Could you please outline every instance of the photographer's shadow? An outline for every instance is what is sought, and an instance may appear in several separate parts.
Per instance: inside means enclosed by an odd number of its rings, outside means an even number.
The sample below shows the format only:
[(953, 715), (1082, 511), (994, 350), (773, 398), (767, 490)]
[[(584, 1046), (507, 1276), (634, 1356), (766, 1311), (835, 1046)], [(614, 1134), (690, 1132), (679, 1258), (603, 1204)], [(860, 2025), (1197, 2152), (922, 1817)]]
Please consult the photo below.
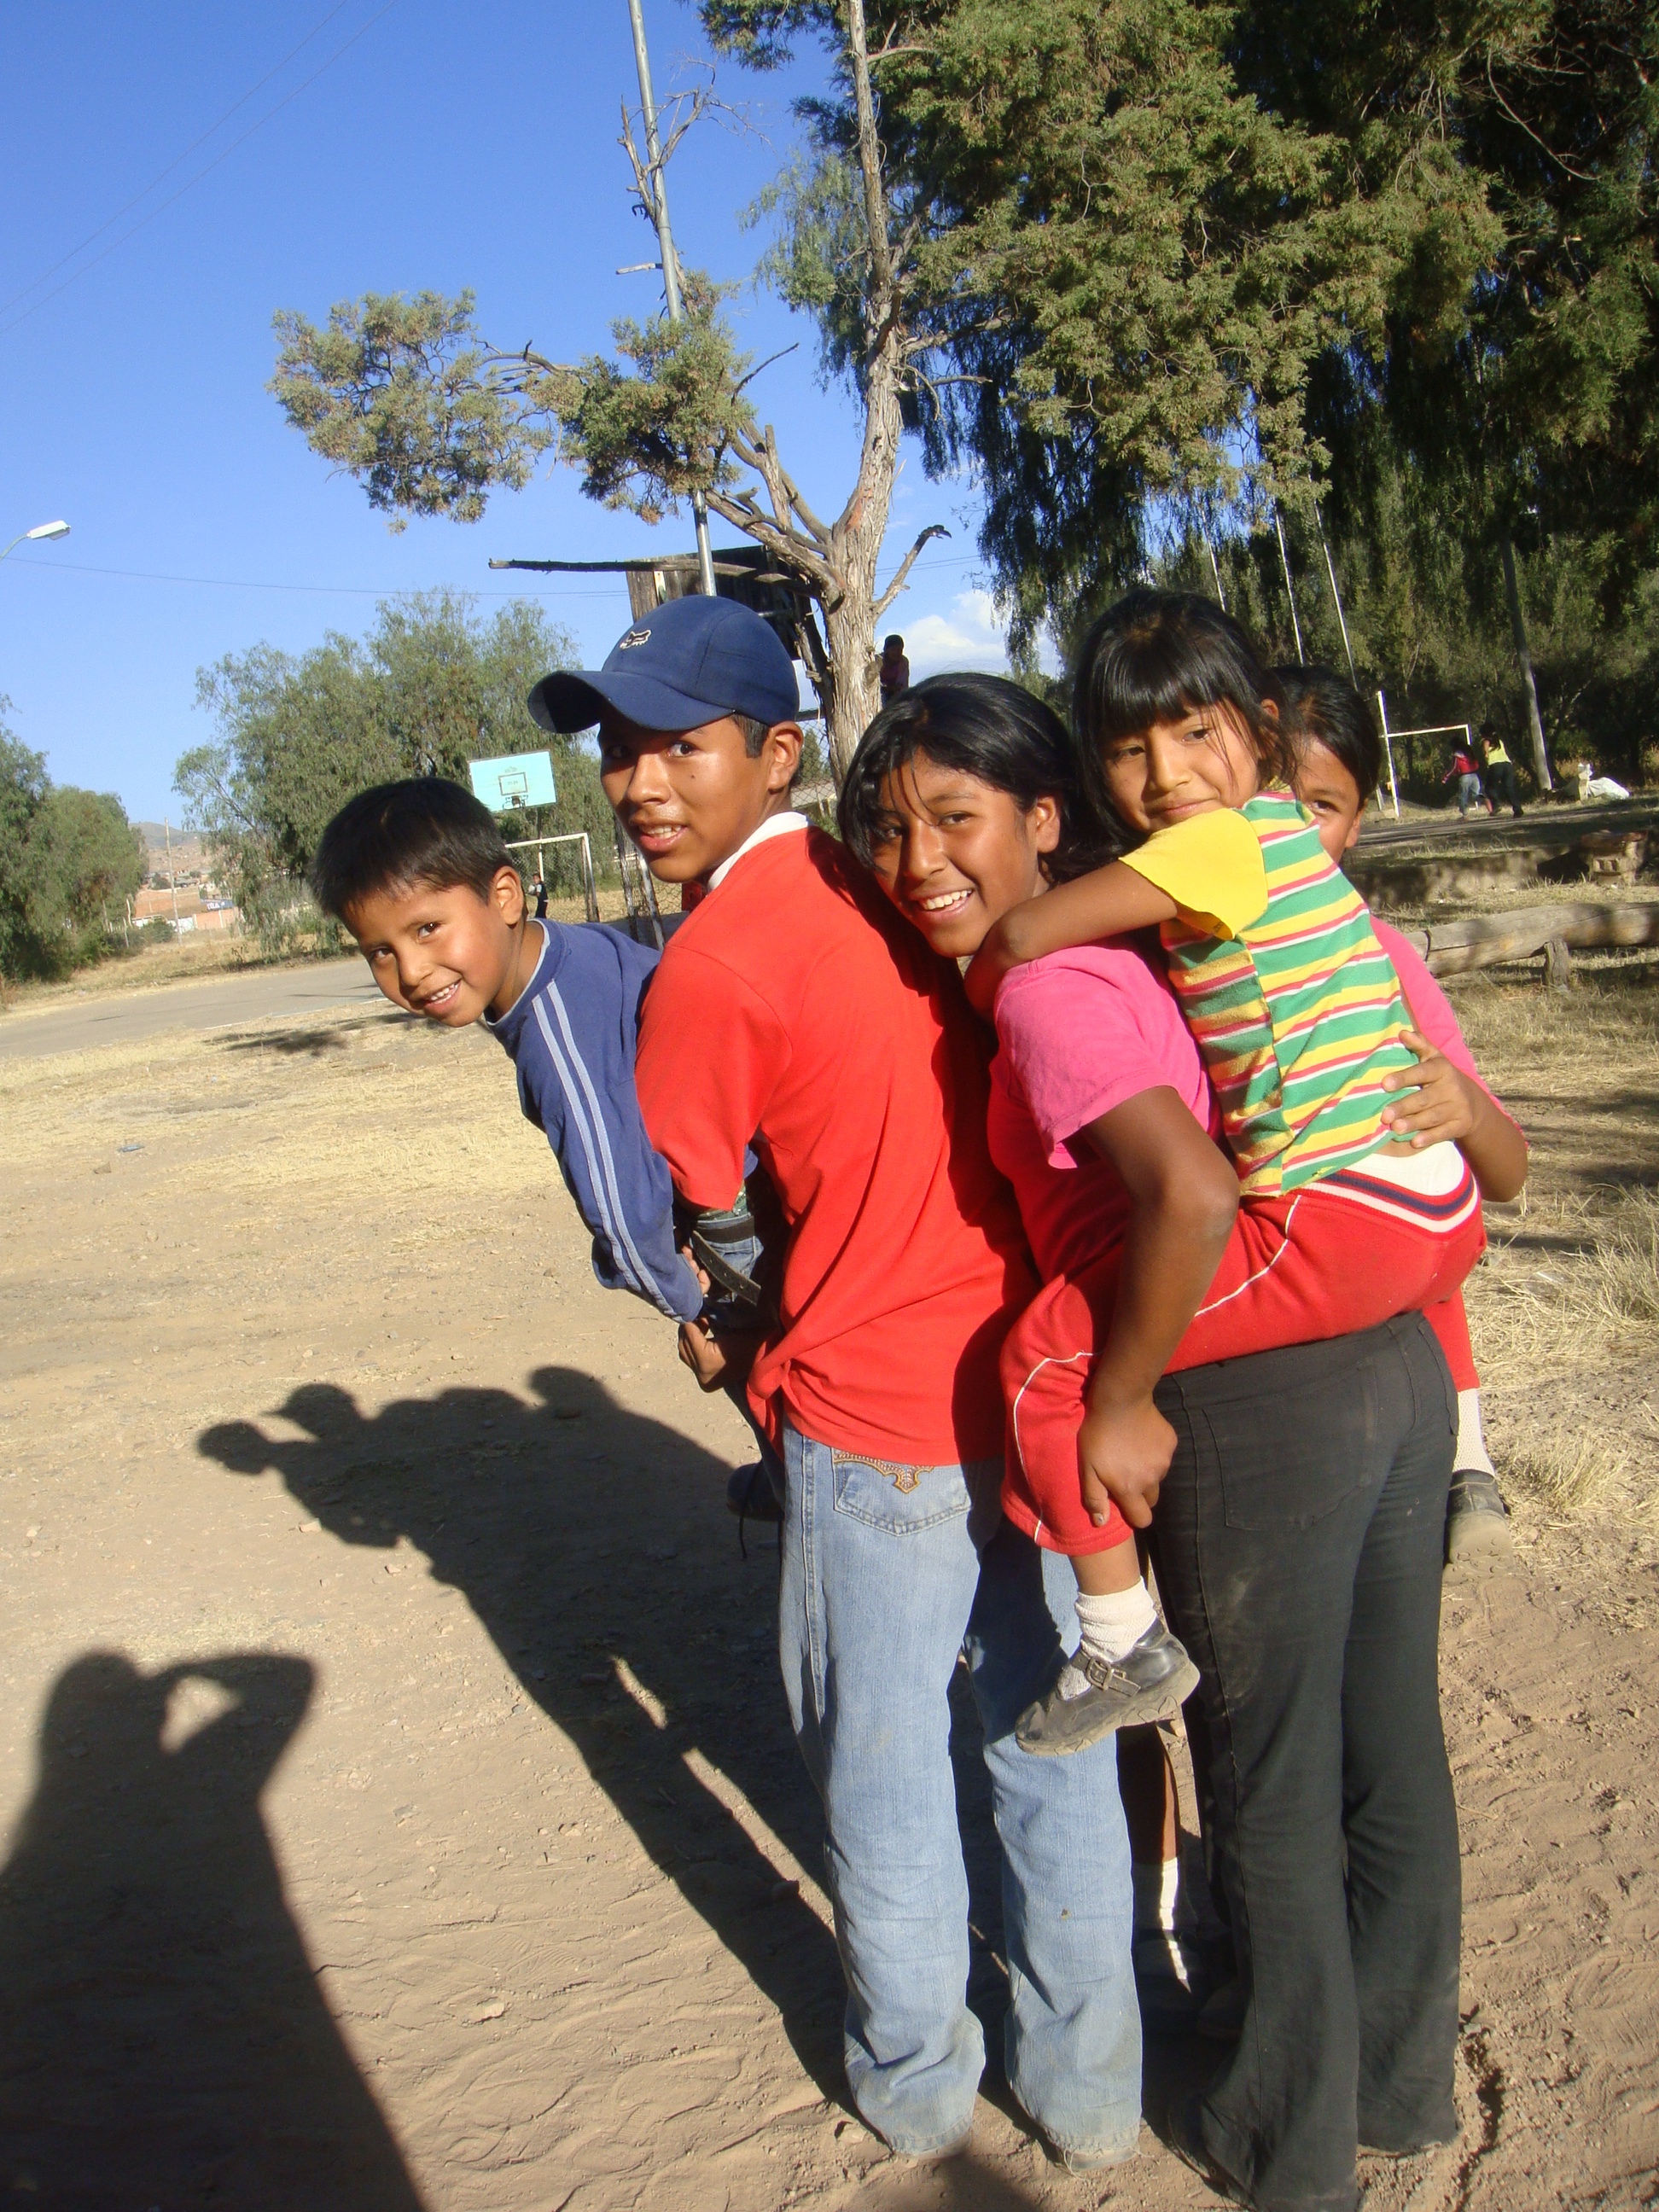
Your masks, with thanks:
[(76, 2206), (234, 2204), (241, 2212), (420, 2212), (421, 2202), (388, 2130), (327, 2008), (292, 1918), (258, 1809), (258, 1797), (310, 1701), (313, 1673), (307, 1661), (254, 1652), (193, 1660), (146, 1675), (117, 1654), (89, 1653), (67, 1668), (53, 1689), (41, 1726), (40, 1782), (0, 1880), (0, 2181), (14, 2202)]
[[(656, 1421), (618, 1406), (589, 1376), (550, 1367), (531, 1377), (534, 1405), (505, 1391), (468, 1387), (393, 1403), (366, 1419), (346, 1390), (324, 1383), (297, 1388), (280, 1410), (305, 1436), (283, 1441), (245, 1421), (218, 1425), (202, 1435), (198, 1449), (237, 1474), (278, 1470), (295, 1498), (343, 1542), (390, 1549), (404, 1536), (429, 1557), (434, 1578), (459, 1589), (531, 1698), (568, 1736), (647, 1854), (775, 2007), (800, 2063), (826, 2097), (842, 2098), (841, 1974), (830, 1935), (704, 1778), (706, 1760), (804, 1865), (818, 1864), (822, 1831), (818, 1808), (797, 1757), (776, 1674), (776, 1582), (764, 1547), (743, 1567), (715, 1549), (709, 1503), (723, 1495), (725, 1465)], [(730, 1540), (723, 1514), (716, 1541)]]

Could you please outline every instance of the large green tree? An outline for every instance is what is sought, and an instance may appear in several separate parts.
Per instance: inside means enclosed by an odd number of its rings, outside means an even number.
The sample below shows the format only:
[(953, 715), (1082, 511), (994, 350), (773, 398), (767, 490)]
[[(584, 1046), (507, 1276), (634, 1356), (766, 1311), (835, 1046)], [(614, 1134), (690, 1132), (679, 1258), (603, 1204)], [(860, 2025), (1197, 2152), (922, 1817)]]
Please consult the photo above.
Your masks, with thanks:
[[(21, 744), (0, 719), (0, 976), (53, 975), (102, 952), (113, 920), (142, 882), (146, 864), (145, 847), (116, 796), (52, 784), (44, 757)], [(0, 718), (9, 709), (10, 702), (0, 696)]]
[[(1330, 453), (1328, 517), (1363, 584), (1384, 550), (1407, 570), (1384, 590), (1489, 656), (1511, 645), (1520, 679), (1509, 699), (1523, 712), (1540, 781), (1549, 775), (1532, 663), (1537, 656), (1557, 720), (1571, 724), (1590, 697), (1618, 737), (1629, 714), (1616, 695), (1650, 616), (1659, 511), (1659, 190), (1654, 159), (1659, 108), (1659, 11), (1651, 0), (1487, 0), (1480, 7), (1349, 7), (1320, 0), (1289, 11), (1252, 2), (1239, 15), (1240, 76), (1274, 110), (1347, 138), (1367, 176), (1382, 178), (1426, 139), (1437, 142), (1487, 205), (1494, 234), (1450, 321), (1419, 313), (1415, 283), (1404, 289), (1380, 340), (1366, 332), (1334, 352), (1310, 384), (1310, 430)], [(1460, 680), (1467, 696), (1480, 672), (1466, 667)]]
[[(273, 392), (319, 453), (357, 476), (380, 507), (476, 519), (491, 486), (518, 486), (555, 441), (592, 497), (656, 520), (692, 492), (763, 546), (816, 599), (823, 630), (817, 677), (839, 763), (876, 706), (872, 635), (918, 548), (877, 588), (902, 434), (919, 433), (935, 466), (973, 455), (991, 495), (988, 547), (1028, 629), (1081, 566), (1080, 541), (1099, 524), (1124, 539), (1148, 495), (1232, 490), (1243, 471), (1297, 482), (1312, 459), (1302, 398), (1309, 366), (1346, 326), (1380, 328), (1407, 262), (1432, 265), (1454, 295), (1480, 238), (1481, 210), (1459, 198), (1455, 168), (1431, 146), (1374, 188), (1335, 137), (1278, 118), (1239, 86), (1229, 50), (1234, 10), (1212, 0), (702, 0), (699, 15), (714, 50), (750, 70), (771, 69), (805, 40), (824, 51), (825, 91), (797, 105), (802, 143), (756, 214), (775, 228), (764, 274), (819, 326), (824, 368), (854, 392), (863, 419), (859, 463), (840, 509), (820, 517), (762, 419), (715, 287), (684, 271), (685, 319), (617, 323), (613, 353), (561, 364), (552, 353), (494, 354), (478, 338), (471, 299), (369, 297), (336, 307), (324, 327), (285, 313)], [(630, 141), (641, 203), (652, 204), (652, 171)]]
[[(294, 656), (262, 643), (198, 672), (198, 702), (218, 723), (217, 738), (182, 755), (174, 776), (191, 825), (201, 831), (241, 902), (256, 908), (267, 887), (303, 878), (325, 823), (350, 796), (376, 782), (432, 773), (465, 782), (471, 761), (546, 747), (524, 703), (531, 686), (551, 668), (573, 664), (572, 641), (530, 602), (511, 602), (484, 620), (467, 596), (439, 592), (383, 603), (374, 629), (361, 641), (332, 633), (311, 652)], [(574, 743), (560, 748), (556, 767), (560, 803), (525, 823), (528, 835), (610, 826), (592, 758)]]

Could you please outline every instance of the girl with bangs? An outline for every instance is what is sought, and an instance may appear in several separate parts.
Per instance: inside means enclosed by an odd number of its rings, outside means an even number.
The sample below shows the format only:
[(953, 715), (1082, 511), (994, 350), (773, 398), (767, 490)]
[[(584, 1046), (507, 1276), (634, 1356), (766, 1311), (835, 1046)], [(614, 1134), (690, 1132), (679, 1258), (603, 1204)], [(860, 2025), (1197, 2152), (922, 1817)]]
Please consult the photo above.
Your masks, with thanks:
[[(988, 1014), (1009, 972), (1030, 961), (1143, 928), (1158, 927), (1170, 981), (1210, 1075), (1237, 1176), (1240, 1211), (1221, 1263), (1167, 1364), (1172, 1371), (1271, 1347), (1339, 1336), (1425, 1310), (1448, 1346), (1463, 1336), (1459, 1288), (1484, 1248), (1480, 1188), (1438, 1092), (1418, 1086), (1419, 1065), (1431, 1056), (1368, 914), (1290, 786), (1295, 761), (1280, 728), (1273, 685), (1238, 626), (1209, 600), (1150, 590), (1130, 595), (1097, 621), (1085, 644), (1075, 690), (1080, 780), (1092, 800), (1140, 841), (1115, 860), (1007, 913), (988, 933), (967, 974), (969, 997)], [(1119, 1257), (1112, 1253), (1051, 1282), (1010, 1334), (1002, 1358), (1011, 1458), (1004, 1510), (1038, 1542), (1071, 1556), (1085, 1599), (1118, 1592), (1118, 1639), (1137, 1597), (1133, 1528), (1146, 1525), (1166, 1454), (1165, 1425), (1147, 1399), (1125, 1405), (1103, 1359), (1122, 1298)], [(1125, 1653), (1085, 1634), (1079, 1665), (1089, 1686), (1062, 1680), (1027, 1730), (1031, 1747), (1066, 1750), (1109, 1719)], [(1512, 1195), (1526, 1172), (1522, 1145), (1511, 1182), (1494, 1195)]]
[[(990, 678), (930, 678), (882, 714), (866, 735), (842, 796), (842, 834), (936, 951), (969, 958), (1020, 909), (1013, 933), (1058, 902), (1060, 945), (1006, 975), (996, 991), (991, 1152), (1013, 1184), (1046, 1290), (1032, 1311), (1045, 1328), (1070, 1313), (1081, 1335), (1043, 1356), (1065, 1386), (1041, 1437), (1090, 1550), (1070, 1552), (1030, 1491), (1018, 1386), (1012, 1391), (1007, 1510), (1035, 1505), (1040, 1542), (1115, 1568), (1114, 1587), (1079, 1591), (1085, 1644), (1021, 1727), (1028, 1750), (1058, 1750), (1118, 1724), (1179, 1687), (1188, 1650), (1200, 1678), (1187, 1713), (1206, 1796), (1207, 1840), (1238, 1955), (1238, 2049), (1206, 2097), (1171, 2123), (1175, 2146), (1238, 2200), (1267, 2208), (1353, 2205), (1358, 2142), (1396, 2153), (1452, 2137), (1459, 1923), (1457, 1835), (1439, 1718), (1436, 1667), (1440, 1550), (1454, 1413), (1443, 1362), (1420, 1315), (1350, 1324), (1346, 1304), (1375, 1272), (1353, 1242), (1306, 1248), (1282, 1232), (1285, 1212), (1310, 1204), (1303, 1184), (1243, 1202), (1210, 1075), (1147, 912), (1135, 912), (1131, 933), (1074, 945), (1078, 901), (1098, 899), (1102, 861), (1188, 817), (1167, 766), (1174, 702), (1182, 752), (1261, 781), (1273, 734), (1267, 682), (1235, 626), (1205, 639), (1224, 674), (1192, 728), (1193, 678), (1168, 700), (1155, 669), (1101, 670), (1126, 633), (1152, 634), (1188, 604), (1139, 593), (1096, 625), (1078, 678), (1079, 723), (1094, 732), (1090, 687), (1139, 683), (1145, 730), (1119, 730), (1123, 758), (1070, 744), (1057, 720), (1019, 687)], [(1158, 1502), (1153, 1541), (1175, 1658), (1140, 1670), (1133, 1653), (1155, 1619), (1127, 1546), (1107, 1537), (1112, 1510), (1144, 1528)], [(1196, 813), (1235, 810), (1256, 794), (1231, 783)], [(1407, 1091), (1384, 1126), (1419, 1135)], [(1150, 873), (1131, 871), (1145, 894), (1176, 901)], [(1108, 1655), (1091, 1665), (1091, 1612)]]

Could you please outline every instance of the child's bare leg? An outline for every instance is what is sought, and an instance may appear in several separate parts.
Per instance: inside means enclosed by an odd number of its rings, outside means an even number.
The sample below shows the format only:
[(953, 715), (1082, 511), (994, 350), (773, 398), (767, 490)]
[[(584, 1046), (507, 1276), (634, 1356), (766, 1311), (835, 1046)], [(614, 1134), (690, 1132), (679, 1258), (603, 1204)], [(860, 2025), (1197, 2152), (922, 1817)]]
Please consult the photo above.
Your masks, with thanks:
[(1074, 1556), (1072, 1562), (1081, 1593), (1091, 1596), (1122, 1593), (1136, 1587), (1145, 1588), (1133, 1537), (1104, 1550)]
[(1115, 1666), (1127, 1656), (1145, 1636), (1157, 1626), (1157, 1615), (1141, 1572), (1138, 1550), (1132, 1535), (1105, 1551), (1075, 1555), (1073, 1563), (1080, 1590), (1075, 1604), (1080, 1627), (1079, 1673), (1091, 1660), (1103, 1668)]
[(1185, 2013), (1190, 2009), (1192, 1985), (1197, 1961), (1177, 1932), (1182, 1907), (1176, 1789), (1162, 1734), (1152, 1726), (1121, 1729), (1117, 1736), (1119, 1786), (1129, 1838), (1133, 1899), (1133, 1960), (1144, 2001), (1160, 2011)]

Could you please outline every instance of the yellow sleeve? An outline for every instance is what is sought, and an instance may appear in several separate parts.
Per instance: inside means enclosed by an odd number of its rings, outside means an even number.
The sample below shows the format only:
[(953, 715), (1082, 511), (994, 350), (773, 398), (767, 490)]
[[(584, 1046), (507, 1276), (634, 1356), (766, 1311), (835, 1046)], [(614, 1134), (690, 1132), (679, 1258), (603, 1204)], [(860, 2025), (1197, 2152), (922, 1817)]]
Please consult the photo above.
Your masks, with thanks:
[(1268, 901), (1267, 876), (1261, 845), (1254, 829), (1241, 813), (1218, 808), (1154, 833), (1140, 848), (1121, 857), (1121, 863), (1160, 889), (1175, 902), (1182, 919), (1208, 934), (1231, 939), (1263, 914)]

